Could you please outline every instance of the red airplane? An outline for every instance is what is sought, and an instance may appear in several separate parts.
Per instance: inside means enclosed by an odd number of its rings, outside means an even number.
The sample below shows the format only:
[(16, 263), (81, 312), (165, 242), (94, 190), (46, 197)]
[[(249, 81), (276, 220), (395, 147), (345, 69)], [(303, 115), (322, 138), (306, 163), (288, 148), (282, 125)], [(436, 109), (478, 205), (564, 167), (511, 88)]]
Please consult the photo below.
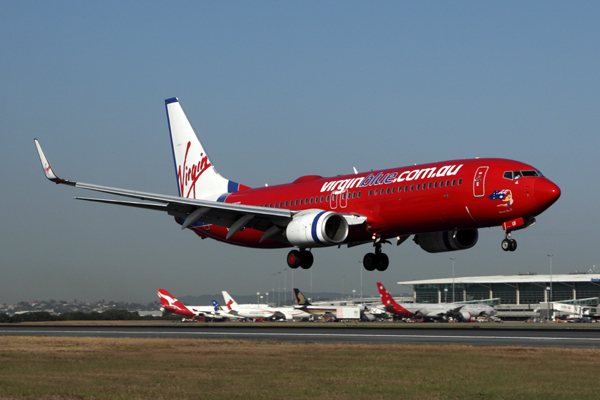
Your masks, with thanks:
[(502, 226), (505, 231), (502, 250), (514, 251), (517, 246), (511, 232), (534, 225), (537, 216), (560, 198), (561, 190), (537, 169), (522, 162), (493, 158), (455, 160), (375, 171), (326, 178), (315, 175), (302, 176), (291, 183), (257, 188), (250, 188), (224, 178), (216, 171), (187, 118), (177, 98), (165, 100), (179, 196), (162, 195), (108, 187), (66, 180), (57, 177), (36, 138), (35, 143), (47, 178), (53, 182), (140, 200), (145, 202), (84, 198), (76, 199), (164, 211), (174, 217), (183, 229), (188, 228), (203, 239), (210, 238), (236, 245), (259, 248), (275, 248), (296, 247), (287, 254), (287, 263), (292, 268), (310, 268), (313, 263), (312, 248), (331, 246), (373, 244), (374, 251), (364, 255), (363, 264), (367, 270), (386, 270), (389, 264), (388, 256), (382, 252), (382, 246), (394, 237), (399, 245), (414, 234), (414, 241), (424, 250), (431, 253), (469, 249), (477, 243), (479, 228)]

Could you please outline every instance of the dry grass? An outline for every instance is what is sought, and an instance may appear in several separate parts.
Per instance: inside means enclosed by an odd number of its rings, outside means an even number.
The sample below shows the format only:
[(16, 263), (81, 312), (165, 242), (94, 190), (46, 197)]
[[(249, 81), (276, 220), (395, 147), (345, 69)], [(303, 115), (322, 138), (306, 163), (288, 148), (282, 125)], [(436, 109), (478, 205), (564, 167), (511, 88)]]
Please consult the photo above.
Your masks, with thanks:
[(24, 337), (0, 337), (0, 399), (265, 399), (428, 399), (568, 399), (597, 399), (597, 389), (593, 387), (600, 364), (600, 350), (499, 347), (319, 344), (178, 339), (52, 338)]

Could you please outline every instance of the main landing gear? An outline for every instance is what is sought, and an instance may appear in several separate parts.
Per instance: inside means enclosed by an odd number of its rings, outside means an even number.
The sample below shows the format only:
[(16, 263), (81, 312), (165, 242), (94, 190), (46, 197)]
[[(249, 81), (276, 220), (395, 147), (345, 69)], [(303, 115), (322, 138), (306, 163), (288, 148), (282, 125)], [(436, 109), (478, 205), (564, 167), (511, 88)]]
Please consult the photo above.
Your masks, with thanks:
[(287, 263), (290, 268), (295, 269), (299, 267), (303, 269), (309, 269), (313, 264), (314, 258), (311, 252), (303, 248), (299, 250), (292, 250), (288, 253), (287, 258)]
[(375, 248), (375, 253), (368, 253), (364, 256), (363, 260), (363, 264), (364, 268), (368, 271), (374, 271), (375, 269), (379, 271), (384, 271), (388, 268), (389, 264), (389, 260), (388, 256), (381, 251), (381, 247), (382, 243), (390, 243), (388, 240), (377, 239), (373, 244)]
[(511, 232), (507, 230), (505, 239), (501, 241), (501, 246), (504, 251), (515, 251), (517, 247), (517, 243), (515, 239), (511, 239)]

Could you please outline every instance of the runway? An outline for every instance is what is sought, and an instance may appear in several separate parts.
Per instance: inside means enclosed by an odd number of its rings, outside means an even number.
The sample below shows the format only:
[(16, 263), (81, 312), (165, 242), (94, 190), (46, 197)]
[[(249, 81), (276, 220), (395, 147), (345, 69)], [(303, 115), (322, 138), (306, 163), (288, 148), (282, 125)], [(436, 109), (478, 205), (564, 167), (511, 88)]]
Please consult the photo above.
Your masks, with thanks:
[(329, 343), (388, 344), (437, 345), (502, 346), (537, 347), (594, 348), (600, 348), (600, 329), (573, 329), (481, 328), (477, 325), (463, 328), (431, 328), (365, 327), (285, 326), (212, 324), (213, 325), (157, 325), (113, 326), (29, 325), (0, 325), (0, 335), (49, 337), (53, 336), (76, 337), (178, 338), (197, 339), (270, 341), (285, 342)]

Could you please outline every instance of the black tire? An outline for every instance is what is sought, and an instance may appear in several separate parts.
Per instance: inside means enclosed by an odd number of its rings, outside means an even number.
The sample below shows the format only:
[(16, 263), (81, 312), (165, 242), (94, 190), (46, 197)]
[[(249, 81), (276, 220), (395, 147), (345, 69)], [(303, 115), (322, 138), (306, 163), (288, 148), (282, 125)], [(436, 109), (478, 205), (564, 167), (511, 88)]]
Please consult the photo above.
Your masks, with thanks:
[(292, 250), (288, 253), (287, 258), (287, 263), (290, 268), (295, 269), (299, 267), (301, 265), (302, 261), (301, 253), (296, 250)]
[(516, 240), (512, 239), (511, 240), (511, 244), (510, 251), (515, 251), (517, 248), (517, 244)]
[(507, 239), (505, 239), (501, 242), (501, 246), (504, 251), (510, 251), (510, 250), (512, 247), (511, 240)]
[(386, 254), (382, 253), (378, 256), (379, 259), (376, 268), (379, 271), (386, 271), (389, 265), (389, 258)]
[(310, 269), (312, 266), (314, 261), (314, 257), (310, 251), (302, 251), (300, 253), (302, 260), (300, 265), (302, 269)]
[(364, 256), (363, 260), (363, 264), (364, 268), (368, 271), (374, 271), (378, 263), (378, 258), (376, 254), (372, 253), (368, 253)]

